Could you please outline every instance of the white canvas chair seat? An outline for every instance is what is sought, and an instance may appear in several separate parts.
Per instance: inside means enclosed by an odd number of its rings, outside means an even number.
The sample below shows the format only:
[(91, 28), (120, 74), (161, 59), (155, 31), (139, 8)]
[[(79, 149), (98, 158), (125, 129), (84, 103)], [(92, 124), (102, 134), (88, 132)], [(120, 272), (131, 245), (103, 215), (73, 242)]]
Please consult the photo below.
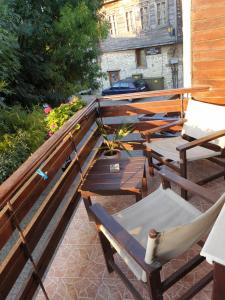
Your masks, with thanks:
[[(176, 147), (188, 143), (188, 141), (182, 138), (184, 134), (193, 138), (197, 139), (205, 137), (210, 134), (217, 132), (217, 131), (225, 129), (225, 106), (221, 106), (198, 101), (194, 100), (189, 100), (188, 105), (185, 116), (186, 121), (183, 126), (181, 136), (176, 137), (172, 138), (166, 138), (159, 140), (153, 141), (149, 143), (145, 143), (147, 147), (157, 153), (166, 158), (176, 161), (180, 161), (179, 153), (176, 149)], [(211, 157), (221, 155), (221, 151), (215, 151), (199, 146), (195, 147), (187, 151), (187, 160), (192, 161)], [(225, 147), (225, 136), (213, 140), (209, 142), (220, 147), (222, 151)]]
[[(172, 160), (176, 162), (179, 162), (180, 158), (179, 153), (176, 149), (176, 147), (184, 144), (188, 142), (180, 136), (177, 137), (161, 139), (154, 141), (150, 143), (145, 143), (146, 146), (155, 152), (163, 156), (164, 158)], [(198, 160), (211, 157), (220, 155), (221, 153), (222, 152), (218, 152), (199, 146), (197, 146), (187, 151), (187, 161), (191, 161)]]
[[(225, 193), (209, 210), (203, 214), (197, 209), (170, 189), (164, 190), (161, 186), (156, 191), (130, 207), (120, 212), (113, 215), (116, 221), (132, 235), (146, 250), (145, 262), (149, 264), (156, 259), (163, 264), (186, 251), (193, 244), (200, 240), (203, 235), (207, 233), (215, 220), (225, 200)], [(99, 228), (126, 263), (138, 279), (146, 282), (146, 274), (142, 269), (124, 249), (122, 249), (112, 236), (108, 232), (102, 224)], [(153, 228), (159, 233), (157, 240), (149, 238), (149, 230)]]
[[(182, 135), (185, 134), (192, 137), (196, 139), (204, 137), (217, 131), (225, 129), (225, 106), (216, 105), (198, 101), (194, 100), (189, 100), (187, 109), (185, 115), (186, 122), (184, 123), (182, 131)], [(224, 149), (225, 147), (225, 136), (216, 139), (210, 142)]]

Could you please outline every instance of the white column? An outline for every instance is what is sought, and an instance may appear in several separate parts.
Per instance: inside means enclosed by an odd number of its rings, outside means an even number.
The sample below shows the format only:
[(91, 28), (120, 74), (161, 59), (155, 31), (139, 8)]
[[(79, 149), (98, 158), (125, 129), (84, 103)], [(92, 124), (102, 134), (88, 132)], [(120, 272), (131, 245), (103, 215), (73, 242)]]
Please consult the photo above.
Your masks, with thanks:
[(183, 77), (184, 87), (191, 87), (192, 85), (192, 63), (191, 36), (191, 0), (182, 0), (182, 8), (183, 28)]

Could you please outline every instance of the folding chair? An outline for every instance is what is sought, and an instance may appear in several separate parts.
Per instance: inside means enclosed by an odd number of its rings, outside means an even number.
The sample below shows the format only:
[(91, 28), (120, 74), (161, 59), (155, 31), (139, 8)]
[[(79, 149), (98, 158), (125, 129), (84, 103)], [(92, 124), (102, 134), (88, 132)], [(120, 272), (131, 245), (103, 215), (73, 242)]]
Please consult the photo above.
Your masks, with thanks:
[[(100, 239), (107, 268), (109, 272), (116, 271), (132, 293), (136, 299), (142, 299), (141, 296), (121, 270), (114, 260), (114, 253), (118, 253), (130, 269), (140, 281), (146, 283), (148, 288), (150, 299), (157, 300), (163, 300), (163, 293), (174, 284), (192, 270), (205, 259), (199, 255), (192, 259), (173, 274), (163, 281), (161, 280), (160, 271), (165, 264), (172, 259), (176, 258), (187, 250), (195, 243), (199, 242), (204, 235), (208, 232), (216, 219), (225, 201), (225, 192), (211, 208), (204, 213), (201, 212), (180, 196), (171, 190), (169, 180), (175, 183), (210, 202), (216, 198), (215, 194), (177, 175), (164, 167), (160, 172), (163, 184), (155, 191), (137, 203), (111, 216), (106, 212), (100, 204), (93, 204), (90, 209), (95, 219)], [(189, 299), (212, 280), (212, 273), (210, 272), (188, 291), (181, 299)]]
[[(225, 139), (225, 106), (221, 106), (193, 100), (189, 100), (185, 116), (185, 118), (172, 123), (157, 127), (144, 134), (147, 140), (146, 146), (149, 160), (150, 172), (152, 175), (154, 167), (159, 169), (158, 165), (160, 164), (164, 164), (179, 172), (182, 177), (187, 178), (187, 162), (203, 159), (208, 159), (220, 165), (224, 168), (225, 166), (224, 162), (216, 158), (220, 157), (224, 157)], [(162, 132), (177, 124), (183, 124), (183, 128), (180, 136), (175, 137), (158, 139), (153, 141), (150, 140), (153, 133)], [(225, 171), (224, 170), (200, 181), (199, 184), (203, 184), (221, 176), (225, 175)], [(182, 189), (181, 194), (186, 200), (188, 194)], [(159, 164), (153, 162), (153, 158), (159, 162)]]

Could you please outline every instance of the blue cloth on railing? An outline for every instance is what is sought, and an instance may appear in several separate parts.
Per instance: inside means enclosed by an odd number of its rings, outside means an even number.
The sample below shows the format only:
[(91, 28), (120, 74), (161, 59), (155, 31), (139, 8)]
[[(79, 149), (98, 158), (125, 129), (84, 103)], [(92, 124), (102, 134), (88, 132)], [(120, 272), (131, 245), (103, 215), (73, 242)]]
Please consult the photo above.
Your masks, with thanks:
[(48, 178), (47, 174), (45, 174), (40, 168), (36, 170), (36, 173), (41, 176), (44, 180), (47, 180)]

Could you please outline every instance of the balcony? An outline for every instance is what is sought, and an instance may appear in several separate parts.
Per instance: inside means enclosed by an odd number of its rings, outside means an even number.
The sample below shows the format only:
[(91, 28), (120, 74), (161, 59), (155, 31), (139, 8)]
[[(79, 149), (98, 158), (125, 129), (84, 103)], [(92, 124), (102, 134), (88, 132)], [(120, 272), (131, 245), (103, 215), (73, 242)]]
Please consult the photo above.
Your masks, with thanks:
[[(132, 151), (132, 156), (143, 155), (143, 139), (140, 134), (151, 128), (174, 121), (174, 114), (182, 115), (187, 103), (189, 94), (205, 92), (208, 88), (200, 87), (190, 89), (180, 89), (150, 92), (139, 94), (113, 96), (113, 102), (105, 98), (92, 101), (88, 106), (73, 117), (53, 136), (43, 145), (7, 180), (2, 185), (0, 191), (0, 198), (1, 212), (0, 218), (1, 250), (0, 255), (1, 261), (0, 290), (2, 299), (63, 299), (134, 299), (131, 294), (115, 273), (109, 274), (106, 269), (94, 223), (89, 221), (83, 202), (78, 191), (81, 182), (93, 160), (99, 152), (98, 148), (103, 141), (95, 122), (97, 118), (102, 118), (104, 124), (108, 124), (109, 134), (113, 128), (117, 128), (121, 122), (132, 123), (135, 130), (123, 144)], [(210, 265), (205, 262), (165, 293), (165, 299), (177, 299), (210, 269)], [(96, 198), (109, 212), (113, 213), (134, 203), (134, 196), (111, 196)], [(194, 163), (191, 167), (188, 176), (191, 180), (195, 181), (219, 167), (205, 160)], [(162, 275), (165, 278), (200, 250), (195, 245), (191, 250), (168, 264)], [(144, 299), (148, 299), (148, 294), (145, 286), (139, 283), (118, 257), (119, 264), (127, 276), (142, 294)], [(222, 177), (209, 183), (204, 186), (216, 193), (222, 193), (224, 189), (224, 181)], [(211, 282), (192, 299), (203, 300), (210, 299), (212, 290)], [(207, 209), (208, 205), (197, 197), (190, 196), (189, 201), (203, 212)], [(159, 178), (157, 174), (149, 179), (150, 192), (154, 191), (159, 185)], [(146, 98), (145, 101), (129, 103), (121, 100), (132, 98)], [(73, 159), (64, 173), (62, 167), (69, 155)], [(39, 167), (49, 178), (45, 181), (36, 171)], [(149, 120), (138, 119), (142, 114), (153, 114)], [(180, 126), (174, 126), (171, 130), (175, 133), (180, 130)], [(154, 114), (168, 114), (167, 117), (154, 117)], [(76, 124), (80, 124), (80, 130), (76, 130)], [(128, 141), (135, 141), (132, 147)]]

